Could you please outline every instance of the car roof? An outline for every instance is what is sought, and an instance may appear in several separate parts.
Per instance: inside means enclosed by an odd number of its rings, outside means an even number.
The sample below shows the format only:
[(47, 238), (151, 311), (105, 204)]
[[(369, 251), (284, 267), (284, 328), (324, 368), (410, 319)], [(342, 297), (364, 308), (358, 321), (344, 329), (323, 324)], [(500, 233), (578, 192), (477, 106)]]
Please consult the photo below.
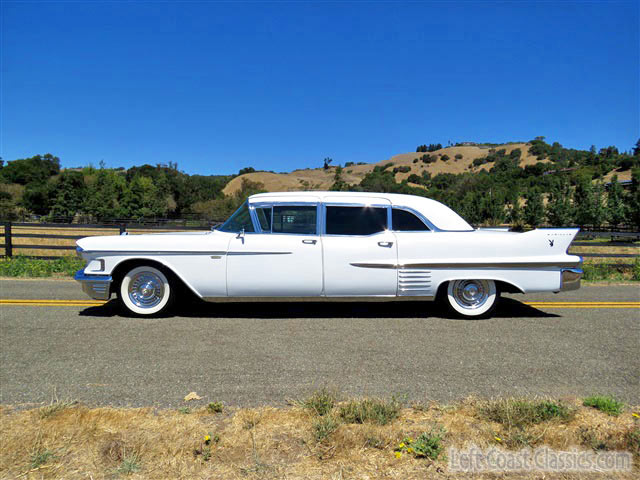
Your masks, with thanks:
[(274, 192), (257, 194), (249, 197), (249, 203), (272, 202), (293, 202), (314, 201), (323, 202), (328, 199), (333, 203), (342, 202), (346, 203), (361, 202), (368, 204), (374, 203), (378, 199), (386, 201), (380, 203), (389, 203), (394, 207), (404, 207), (416, 210), (425, 217), (440, 230), (464, 231), (473, 230), (473, 227), (455, 212), (445, 205), (433, 199), (412, 195), (388, 193), (366, 192), (308, 191), (304, 192), (299, 191), (295, 192)]

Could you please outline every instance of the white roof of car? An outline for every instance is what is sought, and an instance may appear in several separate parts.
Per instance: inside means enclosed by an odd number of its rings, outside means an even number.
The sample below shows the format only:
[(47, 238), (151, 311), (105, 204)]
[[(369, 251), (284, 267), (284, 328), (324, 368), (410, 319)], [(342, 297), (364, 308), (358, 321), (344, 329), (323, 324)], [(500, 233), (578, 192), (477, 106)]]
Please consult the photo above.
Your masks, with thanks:
[(307, 191), (309, 192), (276, 192), (256, 194), (249, 197), (249, 203), (270, 202), (307, 202), (312, 201), (338, 203), (352, 203), (373, 204), (377, 203), (388, 204), (395, 207), (405, 207), (416, 210), (429, 220), (435, 227), (441, 230), (458, 231), (468, 231), (474, 228), (450, 208), (440, 202), (427, 198), (418, 196), (401, 194), (365, 192)]

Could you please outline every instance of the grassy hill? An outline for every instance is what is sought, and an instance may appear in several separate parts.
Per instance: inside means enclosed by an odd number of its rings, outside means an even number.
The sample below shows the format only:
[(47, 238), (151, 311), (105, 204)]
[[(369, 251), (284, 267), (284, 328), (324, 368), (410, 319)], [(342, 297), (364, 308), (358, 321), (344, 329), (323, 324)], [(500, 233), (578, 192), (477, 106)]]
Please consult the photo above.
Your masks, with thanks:
[[(523, 168), (528, 165), (533, 165), (538, 162), (536, 156), (528, 153), (530, 143), (512, 143), (493, 147), (487, 146), (455, 146), (443, 148), (427, 154), (438, 159), (432, 163), (426, 163), (421, 160), (424, 153), (411, 152), (398, 154), (389, 159), (370, 164), (349, 166), (343, 168), (342, 179), (349, 184), (359, 184), (367, 173), (372, 172), (376, 166), (383, 167), (390, 163), (394, 164), (389, 169), (400, 167), (409, 167), (411, 171), (405, 172), (399, 171), (394, 174), (396, 181), (400, 182), (406, 179), (412, 174), (422, 175), (424, 171), (429, 172), (433, 177), (441, 173), (459, 174), (467, 172), (476, 173), (483, 170), (487, 171), (492, 167), (491, 163), (474, 166), (474, 160), (485, 157), (493, 150), (505, 149), (508, 156), (514, 149), (520, 149), (522, 153), (520, 164)], [(271, 192), (282, 191), (317, 190), (327, 190), (333, 185), (336, 167), (325, 168), (295, 170), (289, 173), (253, 172), (235, 177), (223, 189), (224, 195), (233, 195), (241, 189), (243, 180), (260, 183), (264, 186), (264, 190)], [(549, 164), (549, 159), (545, 159), (541, 161)]]

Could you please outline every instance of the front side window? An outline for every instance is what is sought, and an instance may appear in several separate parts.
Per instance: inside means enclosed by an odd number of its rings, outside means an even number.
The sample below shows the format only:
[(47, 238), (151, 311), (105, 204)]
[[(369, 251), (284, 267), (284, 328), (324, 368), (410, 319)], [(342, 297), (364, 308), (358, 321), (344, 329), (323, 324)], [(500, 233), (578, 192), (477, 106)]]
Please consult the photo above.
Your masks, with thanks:
[(392, 226), (394, 231), (428, 231), (429, 229), (419, 217), (408, 211), (394, 208), (392, 211)]
[(358, 207), (326, 206), (326, 233), (330, 235), (370, 235), (387, 230), (387, 208), (379, 207)]
[(316, 234), (316, 230), (317, 206), (274, 206), (273, 209), (272, 233), (309, 234), (313, 235)]
[(255, 230), (250, 215), (247, 203), (245, 203), (240, 207), (234, 213), (218, 230), (225, 232), (238, 233), (243, 230), (252, 234)]

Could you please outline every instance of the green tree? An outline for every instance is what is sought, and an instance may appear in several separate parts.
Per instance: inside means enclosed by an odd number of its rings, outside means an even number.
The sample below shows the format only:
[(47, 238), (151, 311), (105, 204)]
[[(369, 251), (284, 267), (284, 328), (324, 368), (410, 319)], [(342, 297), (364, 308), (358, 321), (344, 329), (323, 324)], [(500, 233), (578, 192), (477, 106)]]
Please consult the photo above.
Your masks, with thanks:
[(328, 170), (330, 165), (330, 162), (331, 164), (333, 160), (331, 158), (327, 157), (323, 160), (323, 166), (324, 170)]
[(76, 213), (80, 212), (86, 197), (86, 189), (82, 173), (75, 171), (64, 171), (57, 179), (54, 185), (54, 197), (50, 214), (54, 217), (71, 221)]
[(535, 189), (528, 192), (526, 196), (526, 203), (523, 214), (526, 223), (534, 228), (541, 224), (544, 218), (544, 210), (541, 193)]
[(550, 224), (557, 227), (567, 226), (573, 223), (575, 213), (571, 200), (571, 192), (569, 182), (563, 182), (559, 185), (554, 187), (550, 192), (546, 209), (546, 216)]
[(637, 228), (640, 228), (640, 168), (637, 168), (632, 171), (632, 181), (630, 193), (628, 197), (628, 220), (630, 224)]
[(618, 178), (615, 174), (611, 180), (610, 188), (607, 195), (606, 206), (608, 222), (613, 226), (617, 226), (625, 221), (627, 214), (627, 208), (625, 204), (625, 197), (623, 188), (618, 182)]

